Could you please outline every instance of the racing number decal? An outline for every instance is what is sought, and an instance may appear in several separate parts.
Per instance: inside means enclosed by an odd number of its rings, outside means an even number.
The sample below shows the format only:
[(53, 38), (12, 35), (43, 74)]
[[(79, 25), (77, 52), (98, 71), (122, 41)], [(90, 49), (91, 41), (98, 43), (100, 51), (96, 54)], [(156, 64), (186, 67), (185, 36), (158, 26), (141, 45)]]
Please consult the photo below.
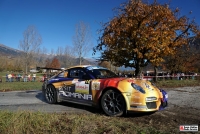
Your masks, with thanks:
[(85, 84), (89, 84), (91, 80), (85, 80)]
[(99, 90), (100, 88), (100, 82), (92, 82), (92, 90)]

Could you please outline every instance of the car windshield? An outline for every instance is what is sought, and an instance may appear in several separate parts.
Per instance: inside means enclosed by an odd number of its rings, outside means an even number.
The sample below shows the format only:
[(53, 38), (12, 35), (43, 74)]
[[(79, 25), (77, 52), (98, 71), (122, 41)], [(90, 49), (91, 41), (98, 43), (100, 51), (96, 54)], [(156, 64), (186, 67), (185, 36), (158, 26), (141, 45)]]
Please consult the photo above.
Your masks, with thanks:
[(113, 78), (118, 76), (113, 72), (107, 69), (91, 69), (93, 70), (89, 70), (89, 71), (94, 77), (98, 79), (103, 78)]

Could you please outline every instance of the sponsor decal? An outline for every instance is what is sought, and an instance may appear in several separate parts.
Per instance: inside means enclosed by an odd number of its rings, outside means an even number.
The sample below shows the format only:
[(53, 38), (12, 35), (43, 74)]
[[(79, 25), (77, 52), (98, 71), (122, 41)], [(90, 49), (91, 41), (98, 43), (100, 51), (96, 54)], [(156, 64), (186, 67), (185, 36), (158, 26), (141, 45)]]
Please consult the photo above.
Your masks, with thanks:
[(89, 89), (89, 86), (87, 85), (82, 85), (76, 84), (76, 89), (81, 90), (85, 90)]
[(136, 82), (132, 79), (128, 79), (127, 82), (132, 83)]
[(89, 84), (91, 80), (85, 80), (85, 84)]
[(146, 83), (144, 83), (146, 88), (150, 91), (153, 91), (153, 87), (152, 89), (151, 86)]
[(92, 85), (92, 90), (99, 90), (100, 88), (100, 82), (93, 82)]
[(89, 85), (84, 83), (86, 82), (84, 81), (79, 82), (75, 83), (75, 91), (76, 93), (89, 94)]
[(179, 131), (185, 132), (183, 131), (188, 132), (198, 132), (198, 125), (180, 125), (179, 127)]
[(92, 95), (86, 94), (76, 93), (68, 92), (60, 91), (59, 93), (63, 95), (64, 96), (72, 98), (73, 97), (74, 98), (88, 100), (92, 100)]
[(77, 82), (75, 85), (76, 90), (89, 90), (89, 85), (87, 84), (84, 83), (86, 82)]
[(63, 86), (58, 87), (59, 92), (60, 91), (71, 92), (75, 92), (75, 85), (74, 84), (68, 85), (65, 83), (63, 83)]

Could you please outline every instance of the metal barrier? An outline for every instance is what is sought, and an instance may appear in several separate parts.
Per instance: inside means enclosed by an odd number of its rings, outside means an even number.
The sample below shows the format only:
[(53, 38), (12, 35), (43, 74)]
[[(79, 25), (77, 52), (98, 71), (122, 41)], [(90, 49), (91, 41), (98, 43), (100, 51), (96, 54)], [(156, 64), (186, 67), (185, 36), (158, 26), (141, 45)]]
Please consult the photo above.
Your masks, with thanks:
[(190, 75), (178, 76), (174, 75), (176, 76), (170, 75), (166, 75), (162, 76), (143, 76), (142, 80), (143, 79), (145, 79), (150, 81), (154, 79), (155, 78), (157, 78), (159, 80), (180, 80), (193, 79), (193, 80), (198, 79), (196, 78), (200, 76), (200, 75)]

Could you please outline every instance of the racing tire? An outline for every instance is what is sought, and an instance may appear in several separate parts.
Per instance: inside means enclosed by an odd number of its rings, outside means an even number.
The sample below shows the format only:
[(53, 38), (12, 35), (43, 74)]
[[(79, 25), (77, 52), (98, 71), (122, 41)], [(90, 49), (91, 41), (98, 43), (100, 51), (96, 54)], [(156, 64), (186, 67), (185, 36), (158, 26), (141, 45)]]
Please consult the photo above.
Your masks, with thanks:
[(50, 104), (54, 104), (57, 103), (57, 92), (54, 86), (50, 85), (48, 85), (47, 88), (46, 88), (44, 93), (46, 101)]
[(123, 95), (121, 93), (114, 90), (110, 90), (106, 91), (102, 96), (101, 101), (101, 107), (105, 113), (106, 115), (111, 116), (122, 116), (125, 112), (126, 111), (125, 102)]

